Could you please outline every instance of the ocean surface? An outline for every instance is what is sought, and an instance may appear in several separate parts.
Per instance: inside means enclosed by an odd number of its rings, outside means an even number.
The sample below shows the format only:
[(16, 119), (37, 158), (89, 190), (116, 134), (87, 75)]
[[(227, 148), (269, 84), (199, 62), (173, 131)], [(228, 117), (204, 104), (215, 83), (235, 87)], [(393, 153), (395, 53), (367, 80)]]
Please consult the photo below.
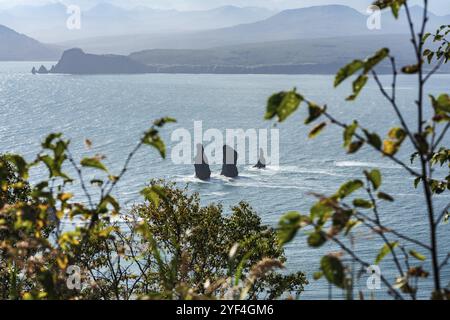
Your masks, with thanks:
[[(370, 82), (357, 102), (347, 103), (344, 98), (350, 94), (350, 86), (344, 86), (337, 90), (332, 87), (333, 77), (309, 75), (294, 76), (272, 75), (168, 75), (161, 74), (108, 76), (31, 75), (30, 70), (35, 63), (1, 62), (0, 67), (0, 153), (13, 152), (24, 154), (29, 161), (39, 152), (42, 139), (50, 132), (63, 132), (71, 141), (72, 152), (77, 158), (98, 153), (108, 156), (105, 162), (113, 172), (117, 172), (145, 129), (149, 128), (154, 119), (164, 116), (175, 117), (179, 123), (164, 128), (163, 135), (168, 145), (168, 160), (162, 160), (151, 148), (145, 148), (136, 155), (127, 174), (116, 192), (118, 198), (129, 206), (140, 201), (139, 191), (153, 178), (163, 178), (177, 183), (181, 186), (188, 184), (191, 191), (200, 193), (203, 203), (221, 202), (229, 213), (229, 207), (244, 199), (256, 209), (265, 224), (276, 226), (283, 213), (294, 210), (306, 213), (314, 202), (311, 191), (326, 194), (333, 194), (343, 182), (355, 178), (363, 178), (363, 170), (377, 168), (382, 170), (384, 182), (381, 189), (396, 198), (394, 203), (383, 203), (380, 208), (383, 223), (427, 242), (427, 227), (424, 202), (420, 187), (417, 191), (412, 187), (413, 178), (400, 167), (366, 148), (356, 155), (348, 156), (342, 148), (342, 130), (330, 126), (316, 140), (307, 140), (309, 129), (303, 123), (307, 112), (305, 106), (285, 123), (277, 126), (280, 131), (280, 165), (261, 171), (254, 170), (250, 164), (240, 166), (241, 177), (237, 179), (223, 179), (218, 175), (221, 166), (211, 166), (215, 176), (209, 183), (195, 180), (192, 165), (175, 165), (169, 157), (173, 144), (170, 139), (172, 130), (183, 127), (193, 132), (194, 121), (203, 121), (203, 129), (270, 129), (274, 124), (263, 120), (266, 100), (274, 92), (295, 88), (316, 103), (326, 103), (329, 109), (338, 119), (348, 122), (356, 118), (366, 127), (386, 135), (389, 128), (398, 124), (395, 114), (380, 94), (374, 82)], [(313, 281), (312, 274), (318, 270), (321, 255), (338, 249), (328, 244), (320, 249), (310, 249), (306, 244), (306, 237), (303, 232), (285, 249), (288, 259), (286, 272), (303, 270), (311, 281), (301, 299), (327, 299), (329, 292), (325, 280)], [(415, 114), (416, 78), (401, 76), (397, 93), (400, 107), (407, 115), (407, 123), (416, 126)], [(382, 244), (364, 228), (355, 229), (355, 248), (366, 261), (373, 262)], [(437, 75), (429, 82), (428, 93), (446, 93), (450, 87), (450, 75)], [(367, 275), (363, 274), (355, 288), (364, 292), (367, 298), (386, 298), (386, 287), (371, 292), (366, 288)], [(449, 238), (450, 225), (440, 225), (439, 230), (440, 254), (443, 258), (450, 250)], [(397, 275), (389, 258), (381, 264), (381, 272), (391, 280)], [(438, 213), (450, 200), (448, 193), (434, 199)], [(398, 156), (408, 163), (411, 150), (407, 144)], [(450, 266), (443, 269), (443, 285), (450, 283)], [(87, 151), (83, 143), (87, 137), (93, 142), (93, 149)], [(421, 282), (421, 289), (430, 288), (431, 281), (425, 280)], [(31, 177), (36, 180), (46, 172), (37, 170)], [(334, 298), (342, 298), (342, 293), (334, 288), (333, 293)], [(388, 89), (391, 80), (389, 76), (382, 76)], [(425, 293), (421, 290), (418, 297), (429, 298)], [(435, 173), (443, 176), (445, 171)], [(414, 266), (421, 264), (411, 261)]]

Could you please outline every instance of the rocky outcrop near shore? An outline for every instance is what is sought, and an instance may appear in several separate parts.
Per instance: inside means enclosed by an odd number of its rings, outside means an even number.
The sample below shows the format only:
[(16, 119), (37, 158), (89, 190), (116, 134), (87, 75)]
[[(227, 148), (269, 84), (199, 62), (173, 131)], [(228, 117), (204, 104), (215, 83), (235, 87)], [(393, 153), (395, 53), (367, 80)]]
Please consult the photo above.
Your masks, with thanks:
[[(59, 74), (78, 74), (82, 75), (105, 74), (141, 74), (153, 72), (153, 68), (124, 56), (116, 55), (100, 55), (86, 54), (83, 50), (75, 48), (73, 49), (66, 50), (57, 64), (48, 71), (48, 73)], [(37, 73), (42, 73), (38, 71)]]

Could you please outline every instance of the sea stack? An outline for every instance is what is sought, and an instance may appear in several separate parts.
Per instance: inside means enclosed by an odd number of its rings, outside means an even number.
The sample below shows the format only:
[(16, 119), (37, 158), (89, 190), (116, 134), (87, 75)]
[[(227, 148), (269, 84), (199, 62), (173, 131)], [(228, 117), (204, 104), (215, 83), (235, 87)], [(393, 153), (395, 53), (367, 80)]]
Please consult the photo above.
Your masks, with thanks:
[(223, 148), (223, 163), (221, 175), (231, 178), (235, 178), (239, 175), (237, 167), (238, 155), (237, 151), (234, 150), (234, 149), (227, 145), (226, 144)]
[(39, 74), (48, 74), (48, 71), (45, 66), (41, 65), (41, 66), (37, 72)]
[(209, 165), (208, 160), (205, 154), (203, 145), (198, 143), (197, 148), (197, 154), (195, 158), (195, 170), (196, 178), (205, 181), (209, 180), (211, 176), (211, 171)]
[(264, 154), (264, 150), (262, 149), (260, 149), (258, 158), (258, 162), (254, 167), (254, 168), (261, 169), (265, 169), (266, 167), (266, 160)]

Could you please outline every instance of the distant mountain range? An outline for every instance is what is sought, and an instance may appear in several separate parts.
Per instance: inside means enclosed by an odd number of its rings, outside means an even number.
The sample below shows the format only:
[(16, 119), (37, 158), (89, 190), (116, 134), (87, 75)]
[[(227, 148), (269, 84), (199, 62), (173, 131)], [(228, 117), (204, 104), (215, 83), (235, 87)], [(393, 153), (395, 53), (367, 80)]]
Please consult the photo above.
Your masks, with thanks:
[[(411, 45), (409, 38), (402, 35), (374, 35), (370, 36), (354, 36), (334, 38), (308, 39), (300, 39), (241, 45), (230, 46), (208, 49), (193, 50), (187, 49), (161, 49), (147, 50), (130, 54), (130, 58), (141, 63), (158, 68), (159, 72), (202, 73), (254, 73), (299, 74), (309, 73), (318, 74), (334, 74), (343, 66), (354, 59), (367, 57), (383, 47), (388, 47), (396, 58), (397, 64), (401, 66), (410, 65), (414, 60), (413, 52), (409, 49)], [(378, 68), (379, 73), (391, 73), (391, 68), (389, 64), (381, 64)], [(450, 72), (450, 65), (441, 67), (441, 72)]]
[(27, 36), (20, 34), (13, 30), (2, 25), (0, 25), (0, 61), (12, 60), (19, 61), (41, 60), (43, 61), (60, 59), (61, 51), (51, 46), (43, 44)]
[[(51, 69), (49, 73), (80, 74), (135, 74), (146, 73), (237, 74), (333, 74), (348, 62), (356, 58), (364, 58), (371, 55), (383, 46), (389, 47), (399, 66), (409, 65), (415, 60), (412, 51), (405, 50), (410, 44), (408, 38), (402, 35), (380, 35), (376, 36), (358, 36), (334, 38), (291, 40), (256, 44), (251, 44), (200, 50), (155, 49), (134, 53), (129, 56), (113, 55), (100, 55), (86, 54), (80, 49), (71, 49), (66, 51), (59, 62)], [(385, 62), (376, 67), (379, 73), (391, 73), (391, 67), (389, 63)], [(450, 72), (450, 66), (444, 66), (439, 72)], [(42, 66), (37, 73), (48, 73)]]
[[(126, 36), (103, 37), (60, 43), (60, 45), (67, 47), (80, 47), (90, 52), (99, 53), (108, 53), (127, 54), (148, 49), (202, 49), (232, 45), (298, 39), (312, 39), (350, 36), (394, 34), (407, 34), (409, 29), (406, 19), (403, 15), (399, 20), (395, 20), (390, 12), (382, 12), (382, 28), (378, 30), (368, 30), (367, 25), (367, 16), (349, 7), (340, 5), (329, 5), (283, 11), (261, 21), (224, 28), (204, 31), (163, 34), (137, 34), (132, 37)], [(433, 30), (440, 25), (449, 23), (450, 16), (438, 16), (430, 13), (430, 24), (429, 29)], [(414, 18), (420, 20), (422, 11), (419, 7), (412, 7), (411, 11)]]
[(197, 11), (158, 10), (142, 6), (131, 9), (127, 9), (106, 3), (101, 3), (87, 10), (81, 10), (81, 30), (70, 30), (66, 28), (66, 22), (69, 17), (66, 5), (59, 3), (40, 6), (21, 5), (0, 12), (0, 23), (45, 42), (59, 42), (90, 37), (135, 34), (150, 34), (166, 32), (194, 31), (227, 27), (239, 24), (255, 22), (271, 16), (277, 12), (266, 9), (255, 7), (245, 7), (225, 6), (210, 10)]
[[(63, 49), (79, 48), (83, 50), (68, 51), (61, 68), (52, 71), (57, 72), (67, 71), (65, 67), (70, 66), (71, 73), (88, 73), (91, 68), (95, 74), (95, 62), (102, 62), (104, 72), (109, 64), (115, 70), (122, 70), (120, 64), (136, 73), (144, 72), (193, 73), (333, 73), (342, 65), (352, 59), (365, 57), (381, 47), (388, 46), (397, 57), (399, 65), (405, 65), (413, 62), (413, 57), (409, 54), (410, 42), (405, 18), (396, 20), (387, 11), (382, 17), (382, 30), (371, 31), (366, 26), (366, 16), (347, 6), (331, 5), (283, 11), (261, 21), (205, 31), (134, 35), (93, 38), (62, 43), (57, 46), (44, 44), (16, 32), (6, 27), (0, 27), (0, 60), (58, 60)], [(108, 17), (112, 17), (123, 9), (107, 5), (103, 10), (100, 4), (89, 12)], [(449, 22), (450, 16), (441, 17), (430, 13), (430, 29)], [(421, 8), (413, 7), (411, 12), (415, 18), (420, 19)], [(215, 11), (238, 10), (234, 7), (222, 7)], [(87, 62), (86, 66), (80, 65), (75, 61)], [(56, 18), (57, 5), (53, 5), (55, 12)], [(15, 13), (22, 12), (17, 7)], [(103, 54), (98, 56), (92, 54)]]
[(300, 39), (228, 46), (206, 49), (156, 49), (137, 52), (130, 55), (132, 59), (148, 65), (158, 66), (169, 65), (182, 65), (203, 66), (207, 65), (228, 66), (251, 66), (274, 65), (317, 65), (323, 63), (331, 63), (342, 64), (356, 58), (363, 58), (373, 53), (381, 47), (389, 47), (400, 63), (410, 63), (413, 57), (408, 49), (410, 44), (409, 38), (402, 35), (374, 35), (369, 37), (365, 36), (353, 36), (334, 38), (308, 39)]

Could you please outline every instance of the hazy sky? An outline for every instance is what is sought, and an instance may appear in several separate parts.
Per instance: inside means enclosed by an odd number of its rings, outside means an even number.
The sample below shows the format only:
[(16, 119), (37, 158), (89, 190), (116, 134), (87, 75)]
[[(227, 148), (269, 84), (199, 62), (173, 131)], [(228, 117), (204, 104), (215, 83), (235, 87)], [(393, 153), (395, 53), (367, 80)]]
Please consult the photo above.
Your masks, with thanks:
[[(105, 2), (123, 6), (129, 6), (144, 5), (157, 8), (173, 8), (182, 10), (201, 9), (206, 9), (224, 5), (249, 6), (262, 6), (277, 9), (282, 9), (325, 4), (345, 4), (356, 8), (362, 11), (374, 0), (61, 0), (67, 4), (77, 4), (85, 7), (94, 5), (97, 3)], [(51, 2), (57, 2), (57, 0), (0, 0), (0, 7), (9, 7), (22, 4), (32, 4), (36, 5)], [(450, 14), (450, 7), (449, 0), (430, 0), (430, 6), (432, 11), (441, 14)], [(414, 4), (418, 4), (423, 3), (423, 0), (409, 0)]]

